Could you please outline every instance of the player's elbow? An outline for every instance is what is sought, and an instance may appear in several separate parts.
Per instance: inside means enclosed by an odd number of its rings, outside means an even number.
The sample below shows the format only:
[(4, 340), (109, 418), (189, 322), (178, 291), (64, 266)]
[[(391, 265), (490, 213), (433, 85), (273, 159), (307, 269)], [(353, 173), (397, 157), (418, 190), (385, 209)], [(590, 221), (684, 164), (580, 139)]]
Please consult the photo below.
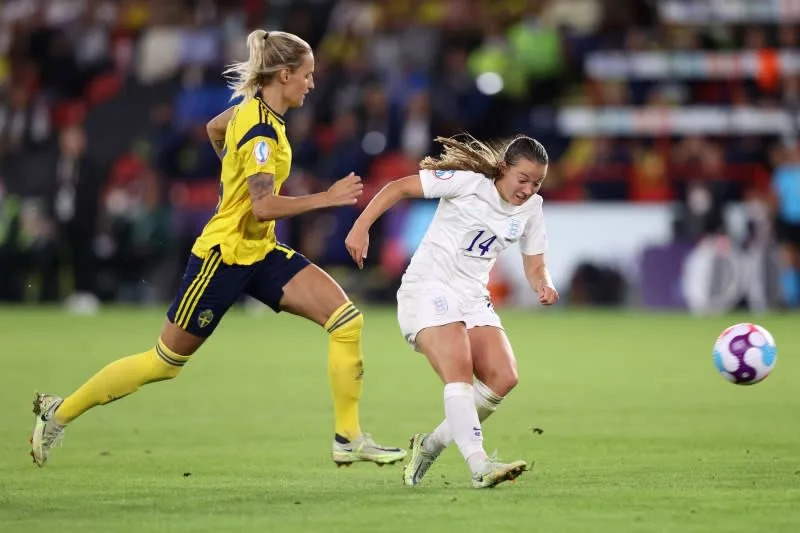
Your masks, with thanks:
[(259, 222), (269, 222), (278, 218), (268, 211), (258, 209), (254, 208), (253, 212), (255, 219)]
[(260, 222), (267, 222), (278, 218), (268, 200), (265, 199), (254, 203), (253, 202), (252, 211), (255, 219)]
[(216, 126), (215, 121), (213, 119), (207, 123), (206, 127), (207, 135), (213, 139), (219, 137), (224, 134), (224, 130), (220, 131), (220, 128)]
[(413, 197), (412, 191), (408, 188), (408, 187), (401, 185), (396, 189), (398, 189), (396, 192), (396, 196), (400, 199), (408, 199)]

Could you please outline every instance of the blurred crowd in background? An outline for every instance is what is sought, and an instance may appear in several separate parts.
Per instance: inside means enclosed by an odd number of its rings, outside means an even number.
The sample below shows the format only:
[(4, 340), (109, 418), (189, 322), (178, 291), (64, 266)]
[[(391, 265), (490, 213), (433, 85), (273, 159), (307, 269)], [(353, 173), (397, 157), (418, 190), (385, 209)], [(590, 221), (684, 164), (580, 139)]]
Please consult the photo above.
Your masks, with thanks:
[[(5, 0), (0, 7), (0, 301), (162, 301), (171, 297), (190, 247), (217, 202), (219, 164), (204, 132), (207, 120), (231, 104), (221, 73), (225, 66), (246, 56), (245, 39), (253, 28), (280, 29), (301, 35), (316, 51), (316, 87), (302, 108), (288, 112), (287, 126), (294, 153), (292, 175), (283, 192), (292, 195), (321, 191), (353, 170), (365, 179), (364, 201), (356, 207), (312, 213), (279, 223), (280, 237), (326, 268), (344, 268), (349, 262), (342, 242), (359, 210), (386, 181), (416, 172), (419, 159), (438, 150), (433, 138), (466, 131), (485, 139), (524, 133), (541, 139), (551, 155), (550, 173), (542, 193), (547, 202), (674, 202), (674, 239), (693, 243), (706, 235), (727, 233), (721, 212), (728, 202), (745, 202), (751, 217), (750, 238), (776, 244), (783, 305), (800, 304), (800, 152), (798, 138), (800, 95), (800, 0), (315, 0)], [(410, 254), (404, 221), (410, 205), (386, 215), (372, 235), (373, 270), (361, 281), (369, 297), (389, 299)]]

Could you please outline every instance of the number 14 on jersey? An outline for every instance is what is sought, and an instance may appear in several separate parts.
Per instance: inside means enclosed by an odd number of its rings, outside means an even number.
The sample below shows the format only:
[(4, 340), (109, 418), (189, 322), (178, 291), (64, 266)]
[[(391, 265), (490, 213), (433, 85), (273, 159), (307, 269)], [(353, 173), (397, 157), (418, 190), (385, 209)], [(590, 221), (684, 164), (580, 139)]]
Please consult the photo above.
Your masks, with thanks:
[(493, 235), (485, 230), (477, 230), (479, 231), (470, 232), (466, 237), (464, 250), (466, 255), (478, 257), (482, 257), (489, 253), (491, 248), (497, 237)]

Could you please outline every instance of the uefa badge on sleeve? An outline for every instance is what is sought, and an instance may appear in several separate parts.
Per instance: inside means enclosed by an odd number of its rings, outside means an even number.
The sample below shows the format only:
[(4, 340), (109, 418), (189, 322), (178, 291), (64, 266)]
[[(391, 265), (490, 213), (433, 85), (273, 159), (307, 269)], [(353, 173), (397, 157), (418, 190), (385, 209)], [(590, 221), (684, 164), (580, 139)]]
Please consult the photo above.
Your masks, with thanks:
[(454, 175), (456, 171), (450, 170), (435, 170), (434, 173), (434, 177), (440, 180), (447, 180), (451, 179)]
[(256, 161), (260, 164), (264, 164), (267, 162), (269, 155), (269, 147), (267, 141), (263, 140), (256, 143), (254, 147), (254, 154)]

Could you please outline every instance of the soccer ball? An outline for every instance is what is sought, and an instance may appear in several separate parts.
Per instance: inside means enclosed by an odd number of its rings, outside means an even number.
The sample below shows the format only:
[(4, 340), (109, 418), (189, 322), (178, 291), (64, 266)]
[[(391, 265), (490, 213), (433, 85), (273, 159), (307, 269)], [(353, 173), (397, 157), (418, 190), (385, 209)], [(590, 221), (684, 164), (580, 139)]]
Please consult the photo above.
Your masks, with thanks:
[(715, 343), (713, 353), (713, 360), (716, 367), (723, 377), (732, 382), (739, 385), (750, 385), (760, 382), (770, 374), (776, 364), (777, 350), (773, 336), (764, 328), (758, 325), (750, 323), (740, 323), (729, 327), (720, 334)]

